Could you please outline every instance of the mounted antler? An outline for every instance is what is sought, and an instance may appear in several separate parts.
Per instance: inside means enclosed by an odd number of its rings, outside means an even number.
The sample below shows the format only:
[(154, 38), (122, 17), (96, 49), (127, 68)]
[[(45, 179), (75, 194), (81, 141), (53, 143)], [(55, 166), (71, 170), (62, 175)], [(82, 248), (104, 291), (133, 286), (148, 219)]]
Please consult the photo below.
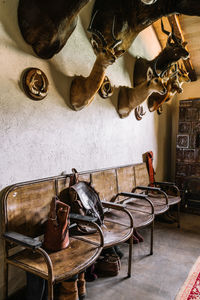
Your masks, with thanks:
[(190, 82), (190, 79), (187, 72), (179, 67), (178, 64), (174, 64), (168, 71), (168, 80), (165, 85), (166, 85), (166, 88), (167, 92), (163, 95), (159, 95), (158, 93), (154, 93), (148, 97), (148, 106), (150, 111), (152, 112), (159, 109), (160, 106), (164, 103), (168, 101), (177, 93), (182, 93), (183, 89), (182, 88), (182, 84), (185, 83)]

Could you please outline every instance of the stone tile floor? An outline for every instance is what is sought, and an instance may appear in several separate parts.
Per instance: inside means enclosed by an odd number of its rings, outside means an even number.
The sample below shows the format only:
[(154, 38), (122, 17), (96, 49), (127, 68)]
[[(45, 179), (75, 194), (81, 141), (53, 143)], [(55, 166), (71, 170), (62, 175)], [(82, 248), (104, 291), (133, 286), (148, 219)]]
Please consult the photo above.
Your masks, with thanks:
[(181, 214), (181, 229), (177, 228), (176, 224), (169, 224), (158, 222), (155, 223), (154, 236), (154, 255), (148, 256), (149, 248), (150, 231), (146, 229), (140, 231), (145, 239), (144, 242), (134, 246), (132, 270), (132, 277), (128, 279), (124, 279), (127, 269), (128, 245), (124, 244), (120, 247), (124, 254), (122, 261), (122, 269), (117, 277), (104, 278), (100, 278), (93, 282), (87, 284), (87, 300), (161, 300), (173, 300), (185, 280), (190, 269), (200, 254), (200, 216), (185, 214)]

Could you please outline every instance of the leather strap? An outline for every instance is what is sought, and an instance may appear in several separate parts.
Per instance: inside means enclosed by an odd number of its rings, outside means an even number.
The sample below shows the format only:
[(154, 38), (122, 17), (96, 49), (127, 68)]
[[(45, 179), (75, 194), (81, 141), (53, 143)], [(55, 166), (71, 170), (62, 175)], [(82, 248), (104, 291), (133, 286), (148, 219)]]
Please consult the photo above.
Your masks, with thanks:
[(150, 151), (148, 152), (147, 153), (147, 164), (149, 176), (150, 186), (152, 186), (153, 188), (155, 180), (154, 176), (153, 161), (153, 153), (154, 152)]

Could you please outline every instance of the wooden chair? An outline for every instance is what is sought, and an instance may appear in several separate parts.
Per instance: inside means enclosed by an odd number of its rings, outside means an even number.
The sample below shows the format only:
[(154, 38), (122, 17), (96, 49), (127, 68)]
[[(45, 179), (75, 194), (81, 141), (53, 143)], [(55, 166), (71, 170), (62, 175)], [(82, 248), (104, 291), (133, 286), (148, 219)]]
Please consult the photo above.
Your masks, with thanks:
[[(131, 166), (122, 167), (118, 168), (118, 167), (100, 170), (87, 171), (79, 174), (79, 178), (86, 181), (91, 182), (92, 185), (99, 194), (100, 198), (105, 209), (104, 218), (105, 216), (104, 226), (102, 226), (102, 230), (104, 235), (104, 249), (124, 242), (129, 240), (129, 247), (128, 270), (128, 276), (130, 276), (131, 264), (132, 249), (133, 235), (133, 228), (131, 231), (130, 215), (133, 220), (134, 228), (141, 228), (146, 226), (151, 225), (151, 248), (150, 252), (153, 253), (153, 224), (154, 218), (153, 207), (149, 200), (147, 200), (145, 195), (136, 195), (137, 199), (139, 198), (141, 201), (146, 203), (149, 208), (148, 212), (142, 210), (136, 205), (130, 209), (125, 204), (115, 203), (111, 202), (118, 196), (118, 192), (122, 190), (129, 191), (127, 187), (128, 181), (127, 182), (128, 175), (133, 181), (134, 179), (133, 165)], [(93, 240), (95, 239), (95, 234), (91, 237), (86, 237)], [(132, 180), (129, 184), (129, 186), (132, 186)]]
[[(140, 164), (138, 167), (136, 166), (135, 168), (139, 168), (140, 170), (141, 177), (143, 178), (142, 184), (139, 178), (138, 177), (136, 186), (137, 185), (136, 189), (140, 189), (144, 191), (148, 194), (148, 198), (151, 200), (154, 205), (155, 211), (155, 215), (157, 215), (166, 212), (171, 206), (176, 205), (177, 207), (177, 216), (175, 220), (177, 223), (179, 228), (180, 226), (180, 205), (181, 201), (180, 192), (177, 186), (172, 182), (158, 182), (154, 180), (153, 185), (155, 186), (153, 187), (148, 186), (150, 185), (149, 176), (147, 168), (146, 163), (142, 163), (144, 164)], [(167, 204), (168, 208), (163, 206), (163, 210), (162, 208), (159, 213), (156, 206), (155, 203), (161, 204), (165, 202)], [(141, 188), (140, 185), (142, 185), (143, 186)]]
[(21, 183), (10, 186), (0, 192), (0, 196), (3, 206), (3, 228), (4, 250), (5, 259), (4, 268), (4, 299), (7, 299), (8, 293), (8, 265), (10, 264), (26, 271), (34, 274), (48, 281), (48, 300), (53, 300), (53, 284), (63, 281), (81, 272), (93, 263), (99, 256), (104, 245), (104, 238), (101, 228), (96, 224), (92, 218), (83, 217), (76, 215), (71, 215), (70, 218), (74, 221), (94, 226), (97, 230), (96, 236), (99, 236), (94, 242), (81, 240), (73, 236), (70, 237), (70, 245), (65, 249), (57, 252), (51, 253), (43, 249), (41, 238), (44, 233), (44, 225), (48, 215), (52, 197), (58, 194), (58, 181), (63, 182), (63, 177), (54, 177), (50, 178)]
[[(90, 171), (82, 173), (78, 173), (79, 180), (81, 180), (92, 183), (92, 185), (99, 194), (103, 206), (105, 211), (104, 218), (104, 223), (101, 227), (103, 233), (104, 239), (104, 248), (107, 248), (129, 241), (128, 273), (127, 274), (129, 278), (131, 275), (132, 249), (133, 243), (132, 244), (133, 228), (133, 219), (131, 213), (122, 205), (108, 202), (106, 197), (102, 196), (102, 192), (104, 196), (105, 195), (113, 195), (109, 194), (109, 190), (116, 191), (116, 175), (112, 171), (108, 170), (104, 172), (98, 171)], [(87, 234), (75, 236), (81, 240), (95, 242), (98, 237), (96, 233), (91, 235)], [(108, 219), (106, 213), (106, 212), (111, 210), (122, 215), (124, 217), (120, 220), (114, 220)]]

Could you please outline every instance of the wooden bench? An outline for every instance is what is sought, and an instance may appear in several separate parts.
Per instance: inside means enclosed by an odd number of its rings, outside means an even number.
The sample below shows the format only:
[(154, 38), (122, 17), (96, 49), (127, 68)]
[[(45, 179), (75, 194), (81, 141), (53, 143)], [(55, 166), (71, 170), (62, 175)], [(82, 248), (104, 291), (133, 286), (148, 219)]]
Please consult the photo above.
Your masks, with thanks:
[(50, 253), (42, 248), (42, 242), (39, 237), (43, 236), (44, 230), (44, 225), (47, 219), (52, 198), (58, 193), (58, 189), (65, 188), (65, 177), (54, 177), (50, 178), (21, 183), (10, 186), (1, 191), (0, 195), (3, 206), (3, 232), (5, 261), (4, 266), (4, 299), (8, 298), (8, 265), (10, 264), (32, 273), (48, 281), (48, 299), (53, 300), (53, 285), (58, 282), (61, 282), (83, 271), (95, 261), (100, 254), (104, 244), (103, 234), (101, 228), (96, 224), (92, 218), (71, 215), (70, 219), (74, 221), (93, 226), (98, 230), (98, 237), (97, 242), (93, 243), (80, 240), (73, 236), (70, 237), (70, 244), (68, 248), (54, 253)]
[[(122, 243), (129, 240), (129, 253), (128, 276), (131, 276), (132, 237), (133, 231), (133, 222), (131, 214), (122, 206), (117, 204), (103, 202), (103, 207), (108, 207), (117, 212), (119, 211), (123, 217), (124, 222), (117, 222), (106, 220), (102, 229), (95, 223), (93, 219), (88, 217), (84, 218), (70, 214), (70, 217), (73, 221), (91, 225), (97, 228), (97, 233), (90, 235), (88, 239), (84, 239), (76, 235), (70, 236), (70, 244), (68, 248), (54, 253), (50, 253), (42, 248), (42, 243), (40, 239), (44, 234), (46, 219), (47, 221), (51, 201), (53, 196), (58, 195), (62, 191), (69, 186), (69, 176), (58, 176), (21, 183), (15, 184), (6, 188), (0, 193), (0, 197), (3, 205), (3, 233), (5, 254), (4, 275), (5, 282), (4, 287), (4, 298), (7, 299), (8, 291), (8, 265), (10, 264), (43, 278), (48, 281), (48, 299), (53, 300), (53, 284), (63, 281), (84, 270), (96, 260), (104, 246), (104, 240), (106, 240), (105, 247), (108, 247)], [(90, 175), (82, 174), (79, 178), (86, 181), (90, 181)], [(24, 248), (15, 248), (15, 253), (13, 256), (13, 245), (21, 246)]]
[[(86, 181), (91, 182), (92, 185), (99, 194), (101, 200), (105, 207), (110, 207), (109, 211), (105, 212), (105, 222), (115, 223), (119, 222), (127, 226), (128, 219), (123, 216), (121, 211), (112, 210), (110, 205), (114, 202), (117, 203), (122, 203), (123, 207), (129, 210), (133, 218), (134, 226), (135, 229), (144, 228), (142, 227), (151, 226), (150, 254), (153, 254), (153, 236), (154, 214), (154, 208), (151, 202), (146, 195), (134, 194), (130, 194), (135, 187), (136, 183), (140, 182), (141, 177), (138, 171), (138, 166), (142, 164), (135, 165), (129, 165), (116, 167), (98, 170), (84, 171), (79, 173), (79, 178)], [(116, 242), (115, 237), (108, 234), (104, 227), (102, 228), (104, 235), (104, 247), (108, 247), (113, 246)], [(130, 205), (124, 203), (128, 200), (132, 201)], [(95, 235), (91, 237), (88, 236), (89, 239), (95, 239)], [(121, 239), (120, 243), (124, 241)], [(118, 231), (117, 229), (116, 235)]]
[[(102, 248), (110, 247), (124, 242), (129, 240), (128, 272), (128, 276), (131, 276), (131, 268), (133, 225), (135, 229), (151, 226), (150, 254), (153, 254), (153, 237), (154, 209), (157, 213), (161, 213), (169, 209), (167, 195), (159, 189), (153, 189), (163, 194), (164, 197), (153, 205), (146, 194), (133, 194), (132, 191), (147, 184), (148, 174), (146, 169), (146, 164), (142, 163), (97, 170), (79, 172), (79, 180), (90, 182), (97, 192), (99, 192), (100, 198), (105, 209), (105, 216), (104, 225), (100, 228), (90, 219), (84, 220), (79, 218), (78, 222), (92, 223), (98, 230), (96, 234), (81, 236), (71, 236), (70, 241), (70, 247), (64, 250), (54, 253), (48, 253), (42, 249), (42, 245), (41, 241), (35, 238), (42, 236), (44, 232), (44, 225), (47, 219), (50, 203), (53, 196), (58, 195), (66, 188), (69, 187), (69, 178), (70, 174), (16, 184), (6, 188), (2, 191), (0, 195), (3, 205), (4, 224), (3, 228), (5, 249), (5, 295), (7, 295), (8, 289), (8, 264), (14, 265), (20, 268), (33, 273), (47, 280), (49, 289), (49, 299), (53, 299), (53, 285), (58, 282), (67, 279), (80, 272), (93, 263), (100, 253)], [(20, 248), (18, 252), (14, 255), (10, 254), (10, 244), (13, 243), (27, 248), (25, 250)], [(21, 238), (19, 234), (23, 235)]]

